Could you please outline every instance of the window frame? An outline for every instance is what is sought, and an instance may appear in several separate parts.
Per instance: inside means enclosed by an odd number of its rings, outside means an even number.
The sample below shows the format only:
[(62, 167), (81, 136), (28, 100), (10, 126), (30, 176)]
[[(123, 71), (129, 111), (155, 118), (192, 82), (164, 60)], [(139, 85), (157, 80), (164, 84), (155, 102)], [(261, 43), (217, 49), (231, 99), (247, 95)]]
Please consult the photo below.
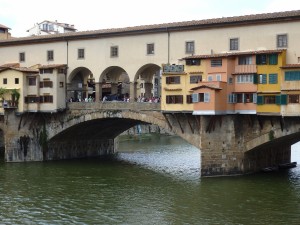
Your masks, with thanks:
[(288, 37), (287, 33), (282, 33), (284, 34), (277, 34), (276, 37), (276, 44), (277, 48), (287, 48), (288, 46)]
[(194, 54), (195, 52), (195, 41), (186, 41), (185, 44), (185, 53), (188, 54)]
[(78, 48), (77, 53), (77, 59), (85, 59), (85, 49), (83, 48)]
[(47, 61), (54, 61), (54, 51), (52, 50), (47, 50)]
[(230, 38), (229, 41), (229, 50), (232, 51), (238, 51), (239, 49), (239, 38)]
[(19, 52), (19, 62), (25, 62), (26, 57), (25, 52)]
[(148, 43), (146, 46), (146, 51), (147, 55), (154, 55), (155, 51), (155, 47), (154, 43)]
[(112, 46), (110, 48), (110, 56), (111, 58), (115, 58), (119, 57), (119, 47), (116, 45)]

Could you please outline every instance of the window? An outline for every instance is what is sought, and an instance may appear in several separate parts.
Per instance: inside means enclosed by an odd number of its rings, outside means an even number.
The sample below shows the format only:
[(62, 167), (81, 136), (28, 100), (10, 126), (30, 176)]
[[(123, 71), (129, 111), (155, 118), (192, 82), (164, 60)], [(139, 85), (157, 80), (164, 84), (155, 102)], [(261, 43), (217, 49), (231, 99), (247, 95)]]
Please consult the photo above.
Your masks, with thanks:
[(186, 54), (194, 54), (195, 51), (194, 46), (194, 41), (187, 41), (185, 44), (185, 48)]
[(84, 49), (78, 49), (78, 59), (84, 59), (85, 57), (85, 53)]
[(275, 104), (276, 102), (276, 96), (275, 95), (273, 96), (264, 96), (264, 102), (263, 100), (264, 104)]
[(151, 55), (154, 54), (154, 43), (150, 43), (152, 44), (147, 44), (147, 55)]
[(213, 81), (213, 76), (211, 75), (208, 76), (208, 81)]
[(15, 84), (19, 84), (19, 78), (15, 78)]
[(3, 78), (3, 84), (7, 84), (7, 78)]
[(231, 38), (230, 41), (230, 50), (239, 50), (239, 39), (237, 38)]
[(233, 83), (233, 78), (231, 77), (228, 78), (228, 83), (231, 84)]
[(292, 95), (288, 95), (288, 103), (299, 103), (299, 95), (294, 94)]
[(232, 93), (228, 95), (228, 103), (256, 103), (257, 101), (257, 94), (255, 93)]
[(285, 81), (299, 81), (300, 79), (300, 71), (286, 71), (285, 74)]
[(263, 54), (261, 55), (256, 55), (256, 64), (259, 65), (266, 65), (267, 63), (267, 55)]
[(211, 62), (211, 67), (221, 67), (222, 65), (222, 59), (212, 59)]
[(221, 75), (222, 74), (216, 74), (216, 79), (217, 81), (221, 81), (222, 80)]
[(202, 81), (202, 76), (200, 75), (191, 75), (190, 78), (190, 84), (194, 84), (198, 83)]
[(200, 65), (201, 63), (200, 59), (187, 59), (186, 61), (186, 65)]
[(45, 81), (40, 82), (40, 88), (52, 88), (53, 86), (53, 82), (49, 80), (45, 80)]
[(167, 95), (166, 98), (166, 104), (182, 104), (183, 102), (183, 96), (181, 95)]
[(112, 46), (110, 50), (110, 53), (111, 57), (118, 57), (118, 46)]
[(25, 103), (38, 103), (39, 101), (39, 97), (35, 96), (28, 96), (26, 97), (25, 98)]
[(28, 85), (31, 86), (36, 86), (36, 78), (34, 77), (28, 77)]
[(40, 96), (39, 101), (41, 103), (53, 103), (53, 96), (51, 95), (43, 95), (45, 96)]
[(277, 84), (278, 82), (278, 74), (269, 74), (269, 84)]
[(52, 74), (53, 73), (53, 69), (40, 69), (40, 74)]
[(238, 60), (238, 64), (241, 65), (251, 65), (252, 63), (252, 56), (239, 56)]
[(59, 87), (62, 88), (64, 87), (64, 82), (59, 82)]
[(267, 84), (267, 75), (265, 74), (260, 74), (259, 77), (259, 84)]
[(174, 76), (172, 77), (166, 77), (166, 84), (180, 84), (180, 76)]
[(209, 102), (210, 100), (210, 93), (194, 93), (196, 94), (192, 94), (193, 103), (200, 102)]
[(236, 78), (236, 83), (253, 83), (253, 76), (254, 78), (253, 74), (247, 74), (243, 75), (237, 75)]
[(192, 95), (186, 95), (186, 102), (187, 104), (191, 104), (193, 102), (192, 99)]
[(25, 52), (21, 52), (20, 54), (19, 52), (19, 61), (21, 62), (25, 62)]
[(54, 54), (53, 50), (48, 50), (47, 53), (47, 61), (53, 61), (54, 59)]
[(287, 34), (279, 34), (281, 35), (277, 35), (277, 47), (280, 48), (284, 48), (288, 47), (288, 45)]

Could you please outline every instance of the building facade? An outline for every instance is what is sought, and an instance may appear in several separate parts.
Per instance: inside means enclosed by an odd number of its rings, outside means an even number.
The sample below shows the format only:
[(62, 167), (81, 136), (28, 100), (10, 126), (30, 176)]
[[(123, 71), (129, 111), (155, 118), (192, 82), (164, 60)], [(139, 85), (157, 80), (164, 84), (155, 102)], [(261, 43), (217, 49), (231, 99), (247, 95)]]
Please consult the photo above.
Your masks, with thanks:
[[(103, 88), (108, 87), (107, 82), (109, 76), (110, 94), (118, 94), (118, 87), (121, 76), (127, 76), (126, 81), (128, 85), (130, 100), (134, 101), (142, 91), (145, 96), (153, 96), (153, 77), (162, 70), (161, 83), (161, 107), (163, 111), (174, 112), (189, 112), (195, 115), (209, 115), (239, 113), (246, 114), (279, 115), (296, 115), (298, 109), (297, 100), (299, 91), (298, 78), (300, 58), (300, 46), (298, 42), (300, 35), (300, 10), (193, 21), (132, 27), (79, 32), (72, 32), (42, 36), (34, 36), (0, 41), (0, 65), (11, 63), (19, 63), (21, 68), (31, 68), (35, 65), (43, 65), (37, 69), (40, 78), (46, 74), (39, 74), (45, 66), (53, 67), (54, 70), (61, 70), (55, 65), (65, 65), (65, 83), (62, 92), (53, 85), (54, 94), (49, 90), (41, 94), (62, 95), (62, 98), (84, 99), (88, 96), (90, 89), (89, 83), (92, 79), (95, 93), (95, 101), (103, 100)], [(45, 105), (43, 111), (61, 108), (58, 102), (56, 106)], [(138, 89), (143, 83), (143, 90)], [(25, 103), (25, 96), (21, 100)]]

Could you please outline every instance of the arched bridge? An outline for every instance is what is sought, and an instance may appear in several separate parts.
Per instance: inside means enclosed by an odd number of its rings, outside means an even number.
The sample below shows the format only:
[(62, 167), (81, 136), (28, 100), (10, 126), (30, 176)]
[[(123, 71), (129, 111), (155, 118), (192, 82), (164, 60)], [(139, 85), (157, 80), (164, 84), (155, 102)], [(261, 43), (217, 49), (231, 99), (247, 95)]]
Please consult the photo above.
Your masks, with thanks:
[(296, 117), (283, 118), (279, 117), (247, 115), (194, 116), (190, 113), (169, 113), (160, 111), (160, 103), (116, 102), (74, 102), (68, 104), (68, 110), (56, 114), (35, 113), (17, 115), (12, 111), (6, 111), (1, 124), (5, 140), (5, 158), (7, 162), (54, 160), (60, 159), (97, 156), (114, 153), (117, 147), (116, 138), (119, 134), (140, 123), (154, 124), (172, 133), (176, 134), (201, 150), (201, 175), (206, 176), (240, 174), (257, 171), (264, 167), (290, 162), (290, 155), (291, 145), (300, 141), (300, 119)]

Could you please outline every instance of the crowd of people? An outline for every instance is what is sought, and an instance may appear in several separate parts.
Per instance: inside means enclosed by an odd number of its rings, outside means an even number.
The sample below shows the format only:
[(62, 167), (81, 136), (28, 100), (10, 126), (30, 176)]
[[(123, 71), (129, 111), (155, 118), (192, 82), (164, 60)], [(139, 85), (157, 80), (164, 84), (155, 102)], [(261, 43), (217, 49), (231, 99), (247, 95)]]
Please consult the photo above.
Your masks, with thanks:
[[(105, 95), (104, 97), (103, 95), (102, 101), (120, 101), (129, 102), (130, 100), (129, 96), (123, 96), (121, 99), (119, 96), (115, 95)], [(151, 97), (149, 98), (138, 96), (138, 98), (135, 98), (135, 102), (142, 102), (155, 103), (159, 103), (160, 101), (160, 97)], [(76, 98), (70, 97), (69, 102), (95, 102), (95, 98), (91, 96), (90, 96), (83, 99), (79, 98)]]

